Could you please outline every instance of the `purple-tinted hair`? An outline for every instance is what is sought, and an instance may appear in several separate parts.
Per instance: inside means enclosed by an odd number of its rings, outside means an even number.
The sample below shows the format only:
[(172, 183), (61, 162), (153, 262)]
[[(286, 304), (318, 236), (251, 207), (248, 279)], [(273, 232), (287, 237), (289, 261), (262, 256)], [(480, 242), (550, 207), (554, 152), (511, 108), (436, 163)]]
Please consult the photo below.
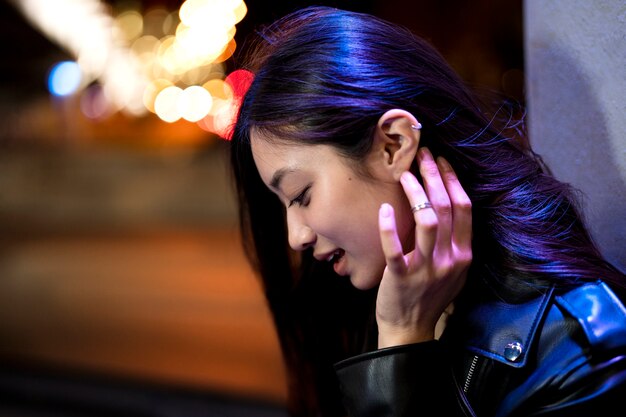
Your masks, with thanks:
[(389, 109), (402, 108), (412, 113), (423, 125), (420, 145), (428, 146), (435, 155), (442, 155), (452, 164), (473, 204), (473, 262), (464, 298), (472, 299), (472, 282), (481, 281), (501, 297), (516, 299), (548, 286), (565, 287), (579, 281), (601, 279), (623, 286), (623, 274), (605, 261), (595, 247), (583, 223), (570, 187), (554, 179), (525, 142), (520, 122), (513, 119), (504, 105), (493, 109), (479, 102), (434, 48), (408, 30), (372, 16), (325, 7), (310, 7), (289, 15), (262, 31), (250, 50), (246, 67), (256, 74), (241, 106), (232, 141), (231, 160), (238, 193), (241, 229), (247, 255), (263, 280), (266, 295), (275, 319), (290, 377), (290, 409), (294, 415), (341, 414), (338, 395), (333, 383), (332, 363), (363, 348), (371, 336), (366, 334), (376, 292), (361, 293), (352, 289), (326, 266), (316, 263), (309, 252), (296, 256), (288, 247), (284, 208), (261, 181), (252, 158), (249, 135), (252, 128), (302, 145), (329, 144), (358, 165), (371, 147), (373, 130), (380, 116)]

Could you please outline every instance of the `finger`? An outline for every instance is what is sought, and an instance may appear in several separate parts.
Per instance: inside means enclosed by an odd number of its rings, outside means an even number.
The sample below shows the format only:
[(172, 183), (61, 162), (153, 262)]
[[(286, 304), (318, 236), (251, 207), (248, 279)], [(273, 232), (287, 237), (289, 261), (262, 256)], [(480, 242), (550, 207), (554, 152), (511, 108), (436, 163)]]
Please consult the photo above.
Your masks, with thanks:
[(393, 207), (387, 203), (383, 203), (379, 210), (379, 223), (380, 237), (384, 255), (386, 260), (388, 270), (395, 275), (403, 276), (406, 272), (407, 266), (402, 247), (397, 231)]
[[(420, 253), (424, 259), (431, 259), (432, 257), (436, 240), (438, 220), (435, 211), (431, 208), (425, 208), (418, 210), (414, 210), (413, 216), (416, 224), (415, 237), (416, 253)], [(412, 173), (406, 171), (401, 176), (400, 180), (411, 206), (418, 205), (428, 201), (426, 194), (423, 188)]]
[(470, 199), (461, 184), (456, 174), (450, 164), (444, 158), (439, 157), (437, 161), (448, 195), (451, 201), (453, 215), (452, 228), (452, 241), (458, 246), (465, 248), (471, 248), (472, 228), (472, 204)]
[(441, 251), (450, 250), (451, 245), (452, 213), (451, 202), (448, 193), (441, 176), (439, 168), (430, 151), (426, 147), (419, 148), (418, 157), (420, 173), (423, 179), (426, 193), (436, 213), (438, 221), (436, 250)]

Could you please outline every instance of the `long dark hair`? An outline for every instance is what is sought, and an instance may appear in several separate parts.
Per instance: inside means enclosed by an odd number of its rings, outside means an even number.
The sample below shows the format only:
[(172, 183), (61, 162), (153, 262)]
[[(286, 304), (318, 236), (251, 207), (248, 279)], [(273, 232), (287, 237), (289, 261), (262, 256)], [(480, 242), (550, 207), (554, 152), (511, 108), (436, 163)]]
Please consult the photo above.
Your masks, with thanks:
[[(338, 415), (342, 413), (332, 367), (333, 362), (361, 351), (376, 338), (370, 332), (376, 291), (358, 292), (326, 266), (315, 261), (310, 253), (295, 254), (288, 247), (284, 207), (261, 181), (252, 158), (249, 137), (251, 129), (305, 145), (328, 144), (358, 163), (370, 149), (373, 130), (380, 116), (386, 111), (398, 107), (411, 112), (422, 124), (421, 143), (451, 162), (473, 204), (473, 262), (468, 282), (482, 281), (501, 297), (515, 298), (526, 289), (554, 285), (564, 288), (584, 280), (604, 279), (621, 286), (623, 274), (603, 259), (586, 230), (570, 186), (555, 180), (527, 145), (521, 123), (512, 119), (506, 106), (492, 108), (479, 102), (434, 48), (408, 30), (372, 16), (325, 7), (310, 7), (288, 15), (262, 31), (249, 52), (250, 61), (244, 65), (256, 75), (242, 103), (232, 139), (231, 160), (238, 193), (242, 237), (249, 259), (261, 277), (277, 328), (289, 375), (289, 408), (293, 415)], [(462, 296), (471, 300), (470, 288)]]

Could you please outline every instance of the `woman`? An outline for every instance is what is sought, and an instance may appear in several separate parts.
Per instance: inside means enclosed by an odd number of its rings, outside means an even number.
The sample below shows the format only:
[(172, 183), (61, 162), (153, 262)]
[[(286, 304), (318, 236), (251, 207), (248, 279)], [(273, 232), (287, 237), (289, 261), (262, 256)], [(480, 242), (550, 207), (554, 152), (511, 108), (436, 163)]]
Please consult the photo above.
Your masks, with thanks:
[(626, 391), (626, 310), (615, 293), (624, 293), (624, 274), (605, 261), (592, 242), (574, 202), (571, 189), (552, 178), (520, 135), (520, 123), (499, 123), (505, 108), (490, 115), (432, 47), (406, 30), (370, 16), (330, 8), (312, 7), (293, 13), (265, 29), (250, 55), (254, 79), (244, 98), (232, 139), (232, 164), (239, 197), (241, 226), (247, 254), (261, 277), (278, 332), (289, 375), (289, 409), (293, 415), (419, 416), (583, 416), (621, 403)]

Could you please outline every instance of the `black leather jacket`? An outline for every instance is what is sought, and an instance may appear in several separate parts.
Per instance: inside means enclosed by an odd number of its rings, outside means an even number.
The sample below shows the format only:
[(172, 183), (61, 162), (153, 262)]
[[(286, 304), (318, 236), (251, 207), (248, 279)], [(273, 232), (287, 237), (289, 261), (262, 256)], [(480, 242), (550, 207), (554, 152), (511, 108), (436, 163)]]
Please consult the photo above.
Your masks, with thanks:
[(626, 404), (626, 308), (606, 285), (600, 281), (582, 286), (560, 295), (550, 291), (526, 303), (513, 305), (500, 301), (482, 303), (448, 325), (440, 340), (378, 350), (354, 357), (335, 364), (347, 411), (353, 417), (413, 416), (552, 416), (596, 416), (623, 412)]

